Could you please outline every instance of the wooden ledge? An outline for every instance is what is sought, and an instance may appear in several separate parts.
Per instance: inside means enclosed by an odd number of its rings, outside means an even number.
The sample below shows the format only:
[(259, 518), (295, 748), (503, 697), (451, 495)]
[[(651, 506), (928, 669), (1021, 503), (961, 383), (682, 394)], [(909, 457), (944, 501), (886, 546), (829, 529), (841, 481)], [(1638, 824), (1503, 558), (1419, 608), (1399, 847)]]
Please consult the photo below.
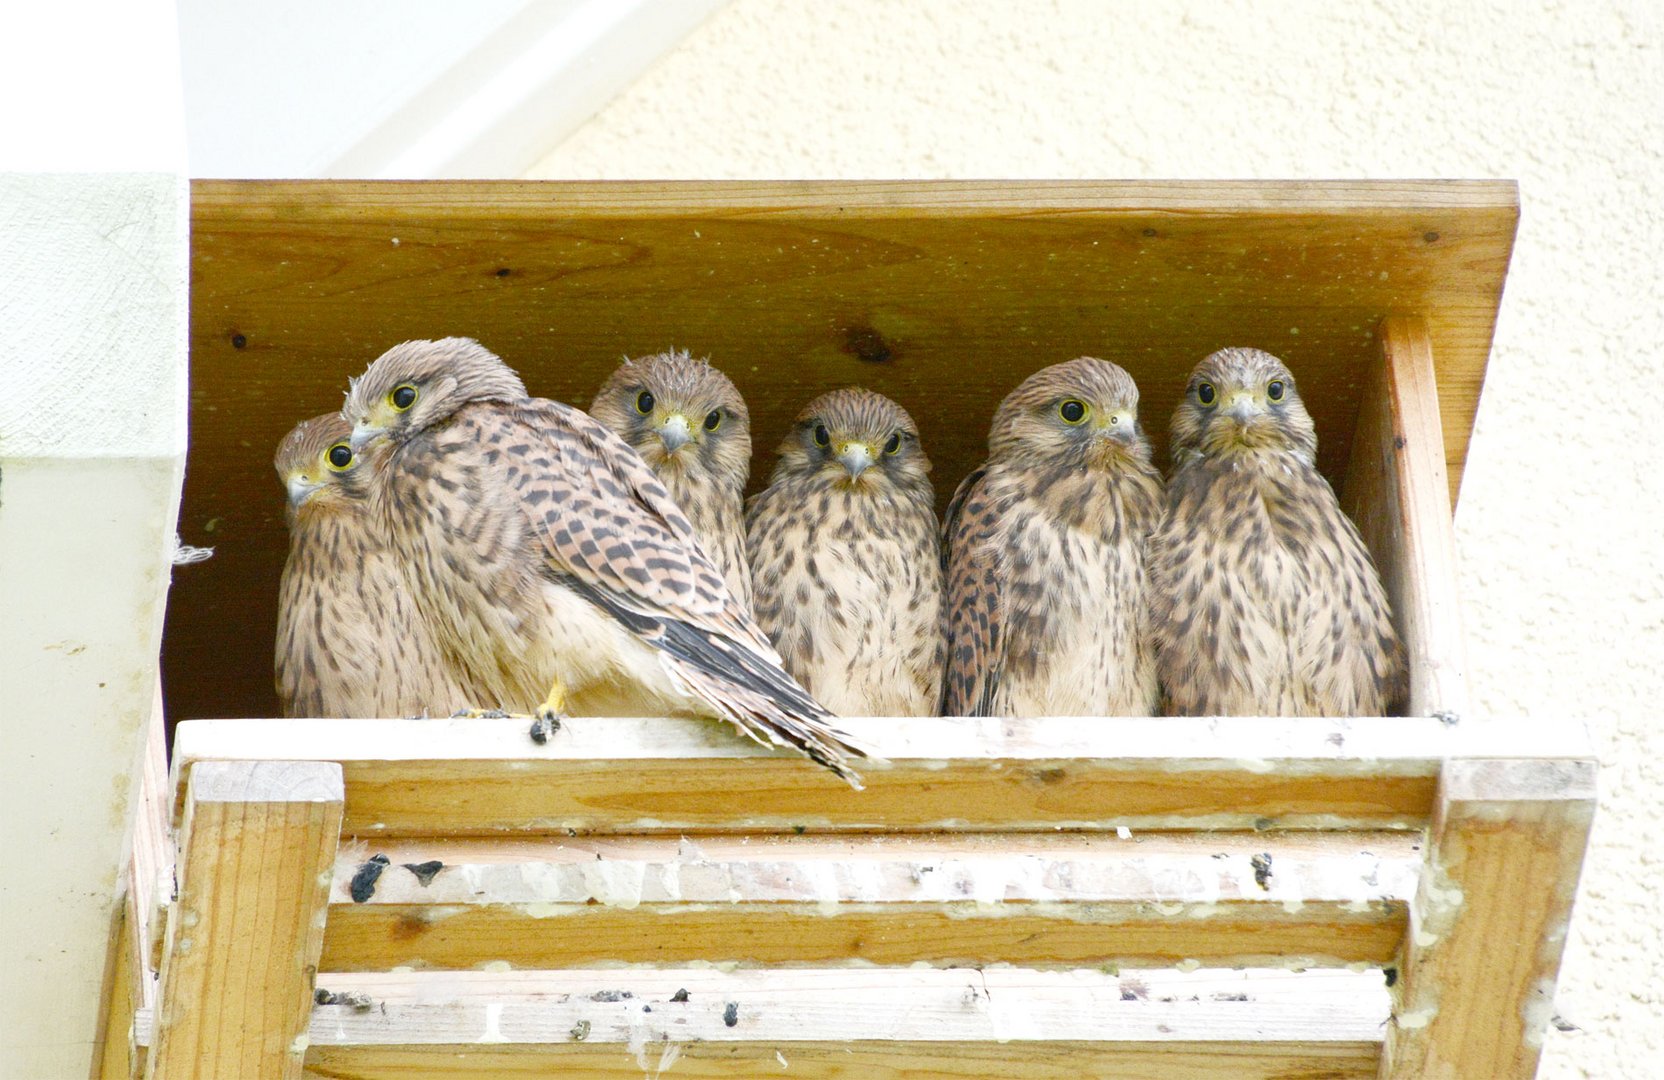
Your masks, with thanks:
[(1589, 759), (1582, 731), (1564, 722), (1465, 722), (1452, 726), (1429, 718), (1279, 719), (982, 720), (914, 718), (841, 720), (843, 727), (882, 758), (864, 765), (867, 790), (858, 793), (802, 758), (765, 750), (716, 723), (665, 719), (576, 719), (545, 746), (533, 745), (518, 720), (218, 720), (181, 723), (175, 746), (175, 785), (198, 761), (312, 758), (340, 763), (347, 783), (345, 834), (365, 836), (724, 832), (1149, 830), (1156, 829), (1423, 828), (1431, 818), (1439, 773), (1446, 758)]
[[(698, 969), (375, 975), (320, 974), (319, 986), (337, 994), (361, 994), (356, 1003), (315, 1007), (306, 1062), (309, 1075), (400, 1078), (571, 1072), (589, 1076), (693, 1075), (906, 1076), (928, 1069), (931, 1075), (1056, 1078), (1176, 1069), (1192, 1077), (1375, 1076), (1388, 995), (1379, 972), (1043, 972), (1021, 969), (718, 972)], [(137, 1023), (141, 1043), (148, 1037), (148, 1016)]]
[(322, 965), (341, 971), (383, 971), (396, 966), (461, 969), (497, 962), (540, 968), (704, 962), (791, 966), (1016, 964), (1031, 967), (1182, 964), (1309, 967), (1391, 963), (1404, 935), (1422, 859), (1419, 837), (1410, 833), (1152, 834), (1145, 836), (717, 837), (575, 841), (413, 841), (376, 847), (388, 864), (366, 885), (367, 853), (344, 854), (337, 860)]

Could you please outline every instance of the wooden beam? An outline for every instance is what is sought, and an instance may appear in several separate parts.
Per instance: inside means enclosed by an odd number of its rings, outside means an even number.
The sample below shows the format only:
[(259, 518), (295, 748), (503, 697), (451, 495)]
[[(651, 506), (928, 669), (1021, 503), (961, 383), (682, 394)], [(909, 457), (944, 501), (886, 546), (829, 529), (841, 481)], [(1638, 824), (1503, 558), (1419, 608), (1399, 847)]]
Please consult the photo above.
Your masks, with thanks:
[(1294, 834), (1153, 834), (1142, 836), (723, 837), (569, 841), (414, 841), (377, 846), (386, 868), (367, 883), (364, 847), (338, 857), (321, 966), (338, 971), (383, 971), (396, 966), (463, 969), (504, 961), (519, 969), (700, 962), (797, 965), (1015, 964), (1032, 968), (1203, 963), (1211, 966), (1389, 964), (1402, 938), (1421, 859), (1419, 837), (1410, 833)]
[(1551, 1016), (1560, 961), (1594, 811), (1596, 765), (1593, 761), (1539, 762), (1508, 760), (1451, 761), (1442, 780), (1439, 809), (1431, 829), (1429, 857), (1420, 882), (1401, 964), (1400, 995), (1387, 1036), (1381, 1076), (1394, 1080), (1482, 1077), (1505, 1080), (1535, 1076), (1545, 1026)]
[(1215, 1080), (1242, 1077), (1372, 1077), (1388, 1000), (1380, 973), (1320, 972), (1043, 972), (1014, 968), (936, 971), (882, 969), (723, 972), (695, 969), (323, 976), (319, 983), (338, 993), (362, 995), (357, 1004), (321, 1005), (314, 1012), (307, 1069), (317, 1076), (417, 1078), (570, 1074), (603, 1077), (753, 1075), (901, 1078), (918, 1076), (1060, 1078), (1153, 1073)]
[(1050, 831), (1065, 829), (1421, 828), (1430, 817), (1440, 763), (1446, 756), (1483, 756), (1503, 745), (1522, 757), (1577, 757), (1587, 749), (1576, 730), (1560, 722), (1465, 723), (1452, 727), (1433, 719), (1330, 720), (1273, 718), (1076, 720), (844, 719), (839, 724), (884, 759), (865, 764), (866, 791), (857, 792), (804, 759), (759, 748), (721, 725), (681, 719), (573, 719), (544, 747), (533, 744), (516, 720), (284, 720), (187, 722), (178, 728), (174, 768), (181, 774), (203, 760), (308, 758), (341, 762), (348, 790), (346, 834), (365, 836), (614, 833), (857, 831)]
[(1371, 375), (1360, 409), (1344, 491), (1344, 506), (1360, 529), (1380, 569), (1407, 653), (1410, 671), (1409, 696), (1403, 710), (1412, 716), (1466, 717), (1469, 713), (1465, 671), (1465, 650), (1457, 588), (1457, 562), (1432, 339), (1424, 319), (1390, 316), (1379, 325), (1380, 363)]
[(338, 845), (343, 789), (339, 765), (311, 761), (206, 762), (190, 771), (181, 836), (179, 895), (169, 911), (158, 1012), (160, 1017), (146, 1071), (149, 1080), (238, 1077), (300, 1077), (314, 976), (322, 940), (329, 871)]

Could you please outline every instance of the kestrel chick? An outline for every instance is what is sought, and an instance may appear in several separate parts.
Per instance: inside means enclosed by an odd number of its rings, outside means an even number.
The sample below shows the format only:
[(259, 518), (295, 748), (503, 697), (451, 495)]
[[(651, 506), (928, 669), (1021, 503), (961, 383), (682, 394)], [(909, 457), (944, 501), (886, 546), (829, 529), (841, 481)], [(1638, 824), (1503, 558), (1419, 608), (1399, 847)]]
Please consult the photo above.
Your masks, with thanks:
[(446, 667), (404, 587), (402, 574), (377, 525), (368, 496), (378, 449), (355, 454), (349, 446), (350, 426), (334, 412), (301, 423), (281, 441), (274, 464), (288, 492), (289, 554), (280, 587), (275, 670), (278, 692), (285, 716), (370, 718), (449, 714), (470, 699), (466, 691), (446, 676)]
[(946, 519), (950, 663), (941, 710), (947, 716), (1152, 716), (1158, 698), (1154, 659), (1148, 638), (1143, 551), (1160, 515), (1160, 478), (1137, 417), (1138, 391), (1130, 375), (1112, 362), (1084, 357), (1037, 371), (1005, 398), (996, 412), (989, 438), (990, 458), (959, 485)]
[(570, 693), (577, 710), (589, 692), (603, 698), (632, 697), (642, 715), (675, 713), (727, 719), (759, 742), (796, 748), (857, 784), (847, 758), (862, 753), (826, 722), (827, 712), (781, 669), (778, 657), (695, 540), (691, 526), (639, 455), (597, 420), (566, 404), (527, 397), (521, 380), (499, 358), (468, 338), (401, 343), (376, 360), (354, 384), (343, 411), (357, 448), (388, 440), (387, 462), (377, 472), (380, 521), (404, 565), (419, 610), (439, 642), (494, 704), (557, 720)]
[(672, 351), (626, 361), (606, 380), (588, 411), (627, 442), (642, 456), (692, 525), (696, 537), (722, 573), (731, 593), (749, 610), (752, 602), (752, 581), (745, 557), (743, 492), (749, 475), (751, 444), (748, 412), (739, 392), (728, 377), (705, 360), (694, 360), (687, 351)]
[(769, 487), (753, 499), (748, 510), (747, 551), (756, 576), (755, 615), (784, 658), (786, 669), (838, 714), (862, 716), (935, 716), (944, 660), (940, 618), (942, 575), (929, 463), (910, 415), (889, 399), (861, 388), (826, 393), (809, 403), (782, 444)]
[(1341, 510), (1329, 483), (1315, 468), (1316, 433), (1292, 375), (1280, 359), (1259, 350), (1229, 347), (1205, 358), (1193, 372), (1170, 428), (1174, 472), (1169, 483), (1166, 513), (1151, 549), (1152, 613), (1160, 673), (1170, 713), (1178, 715), (1383, 715), (1400, 694), (1405, 664), (1378, 573), (1355, 525)]

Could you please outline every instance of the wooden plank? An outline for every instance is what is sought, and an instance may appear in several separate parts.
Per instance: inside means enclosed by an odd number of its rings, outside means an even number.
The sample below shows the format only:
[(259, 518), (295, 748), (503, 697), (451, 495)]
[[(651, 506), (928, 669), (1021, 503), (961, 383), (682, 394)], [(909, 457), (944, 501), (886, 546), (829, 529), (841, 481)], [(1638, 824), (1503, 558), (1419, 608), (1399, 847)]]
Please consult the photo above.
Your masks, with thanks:
[(520, 720), (316, 720), (196, 721), (179, 725), (175, 747), (176, 772), (204, 760), (316, 759), (341, 762), (349, 791), (346, 834), (368, 836), (606, 833), (858, 831), (1046, 831), (1070, 829), (1423, 827), (1430, 816), (1440, 762), (1446, 757), (1506, 752), (1521, 757), (1577, 757), (1587, 750), (1574, 727), (1558, 722), (1467, 722), (1453, 727), (1432, 719), (1345, 720), (1268, 718), (1122, 720), (906, 718), (841, 720), (842, 727), (886, 760), (865, 766), (866, 790), (857, 792), (802, 758), (762, 749), (720, 725), (680, 719), (573, 719), (543, 748), (530, 743)]
[(274, 444), (297, 419), (338, 406), (347, 377), (397, 340), (461, 333), (477, 336), (522, 371), (534, 393), (584, 405), (621, 355), (680, 345), (710, 356), (734, 377), (751, 410), (759, 481), (794, 413), (816, 392), (857, 382), (896, 398), (918, 417), (942, 501), (985, 453), (987, 425), (998, 400), (1037, 366), (1089, 353), (1121, 363), (1141, 384), (1145, 426), (1160, 443), (1188, 371), (1204, 354), (1230, 343), (1269, 348), (1292, 364), (1318, 425), (1321, 468), (1342, 481), (1366, 374), (1376, 366), (1375, 326), (1397, 311), (1424, 315), (1433, 337), (1450, 478), (1459, 480), (1517, 220), (1517, 191), (1511, 182), (946, 182), (577, 184), (541, 182), (201, 182), (193, 185), (191, 456), (180, 528), (188, 542), (218, 545), (217, 558), (180, 577), (171, 600), (165, 657), (175, 713), (184, 717), (277, 714), (270, 676), (276, 585), (285, 549), (282, 500), (268, 464)]
[(1439, 809), (1431, 830), (1429, 857), (1416, 898), (1401, 966), (1400, 994), (1387, 1035), (1381, 1076), (1396, 1080), (1474, 1077), (1525, 1078), (1535, 1076), (1545, 1027), (1552, 1014), (1555, 985), (1595, 807), (1596, 764), (1591, 760), (1558, 763), (1503, 760), (1451, 761), (1442, 782)]
[(300, 1077), (314, 975), (322, 940), (328, 876), (338, 844), (343, 790), (339, 767), (331, 763), (298, 761), (206, 762), (190, 771), (182, 826), (179, 895), (169, 912), (156, 1031), (145, 1074), (150, 1078)]
[(1358, 525), (1381, 571), (1406, 650), (1410, 669), (1409, 699), (1403, 709), (1411, 716), (1442, 715), (1451, 719), (1468, 715), (1464, 643), (1457, 590), (1457, 565), (1432, 340), (1424, 319), (1391, 316), (1379, 327), (1381, 362), (1371, 377), (1360, 411), (1345, 488), (1344, 507)]
[(365, 996), (361, 1004), (319, 1006), (312, 1021), (308, 1073), (336, 1078), (548, 1075), (552, 1070), (601, 1077), (753, 1075), (779, 1073), (817, 1077), (1073, 1077), (1151, 1073), (1192, 1077), (1358, 1077), (1374, 1075), (1387, 1000), (1381, 973), (1315, 972), (1042, 972), (1019, 969), (723, 972), (699, 969), (323, 976), (321, 986)]
[(791, 965), (1015, 964), (1032, 967), (1175, 964), (1316, 966), (1390, 962), (1402, 938), (1421, 858), (1419, 836), (1403, 833), (1283, 833), (1131, 836), (727, 837), (566, 841), (414, 841), (377, 846), (388, 862), (369, 890), (362, 876), (369, 852), (360, 845), (338, 857), (321, 966), (336, 971), (378, 971), (398, 966), (461, 969), (505, 961), (517, 968), (566, 968), (623, 963), (677, 964), (695, 962)]

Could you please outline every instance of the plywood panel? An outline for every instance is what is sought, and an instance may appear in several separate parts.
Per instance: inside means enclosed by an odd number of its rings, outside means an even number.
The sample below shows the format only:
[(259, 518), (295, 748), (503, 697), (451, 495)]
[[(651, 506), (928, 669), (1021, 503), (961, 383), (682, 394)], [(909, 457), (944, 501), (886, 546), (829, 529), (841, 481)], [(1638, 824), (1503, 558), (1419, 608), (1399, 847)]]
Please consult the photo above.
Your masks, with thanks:
[(1459, 480), (1518, 212), (1512, 183), (501, 183), (199, 182), (193, 189), (192, 444), (181, 529), (187, 542), (218, 546), (216, 559), (178, 575), (170, 613), (165, 662), (174, 715), (273, 715), (270, 658), (276, 584), (284, 549), (281, 494), (268, 465), (276, 441), (297, 420), (337, 406), (347, 378), (392, 343), (412, 337), (475, 335), (521, 370), (535, 393), (583, 404), (620, 356), (680, 345), (708, 355), (734, 377), (753, 410), (759, 476), (792, 415), (815, 392), (858, 381), (899, 399), (918, 419), (942, 500), (983, 454), (987, 423), (998, 400), (1034, 368), (1085, 353), (1123, 363), (1143, 387), (1145, 424), (1160, 441), (1190, 365), (1228, 343), (1264, 346), (1289, 360), (1317, 419), (1323, 468), (1339, 482), (1382, 316), (1420, 313), (1430, 326), (1452, 485)]

